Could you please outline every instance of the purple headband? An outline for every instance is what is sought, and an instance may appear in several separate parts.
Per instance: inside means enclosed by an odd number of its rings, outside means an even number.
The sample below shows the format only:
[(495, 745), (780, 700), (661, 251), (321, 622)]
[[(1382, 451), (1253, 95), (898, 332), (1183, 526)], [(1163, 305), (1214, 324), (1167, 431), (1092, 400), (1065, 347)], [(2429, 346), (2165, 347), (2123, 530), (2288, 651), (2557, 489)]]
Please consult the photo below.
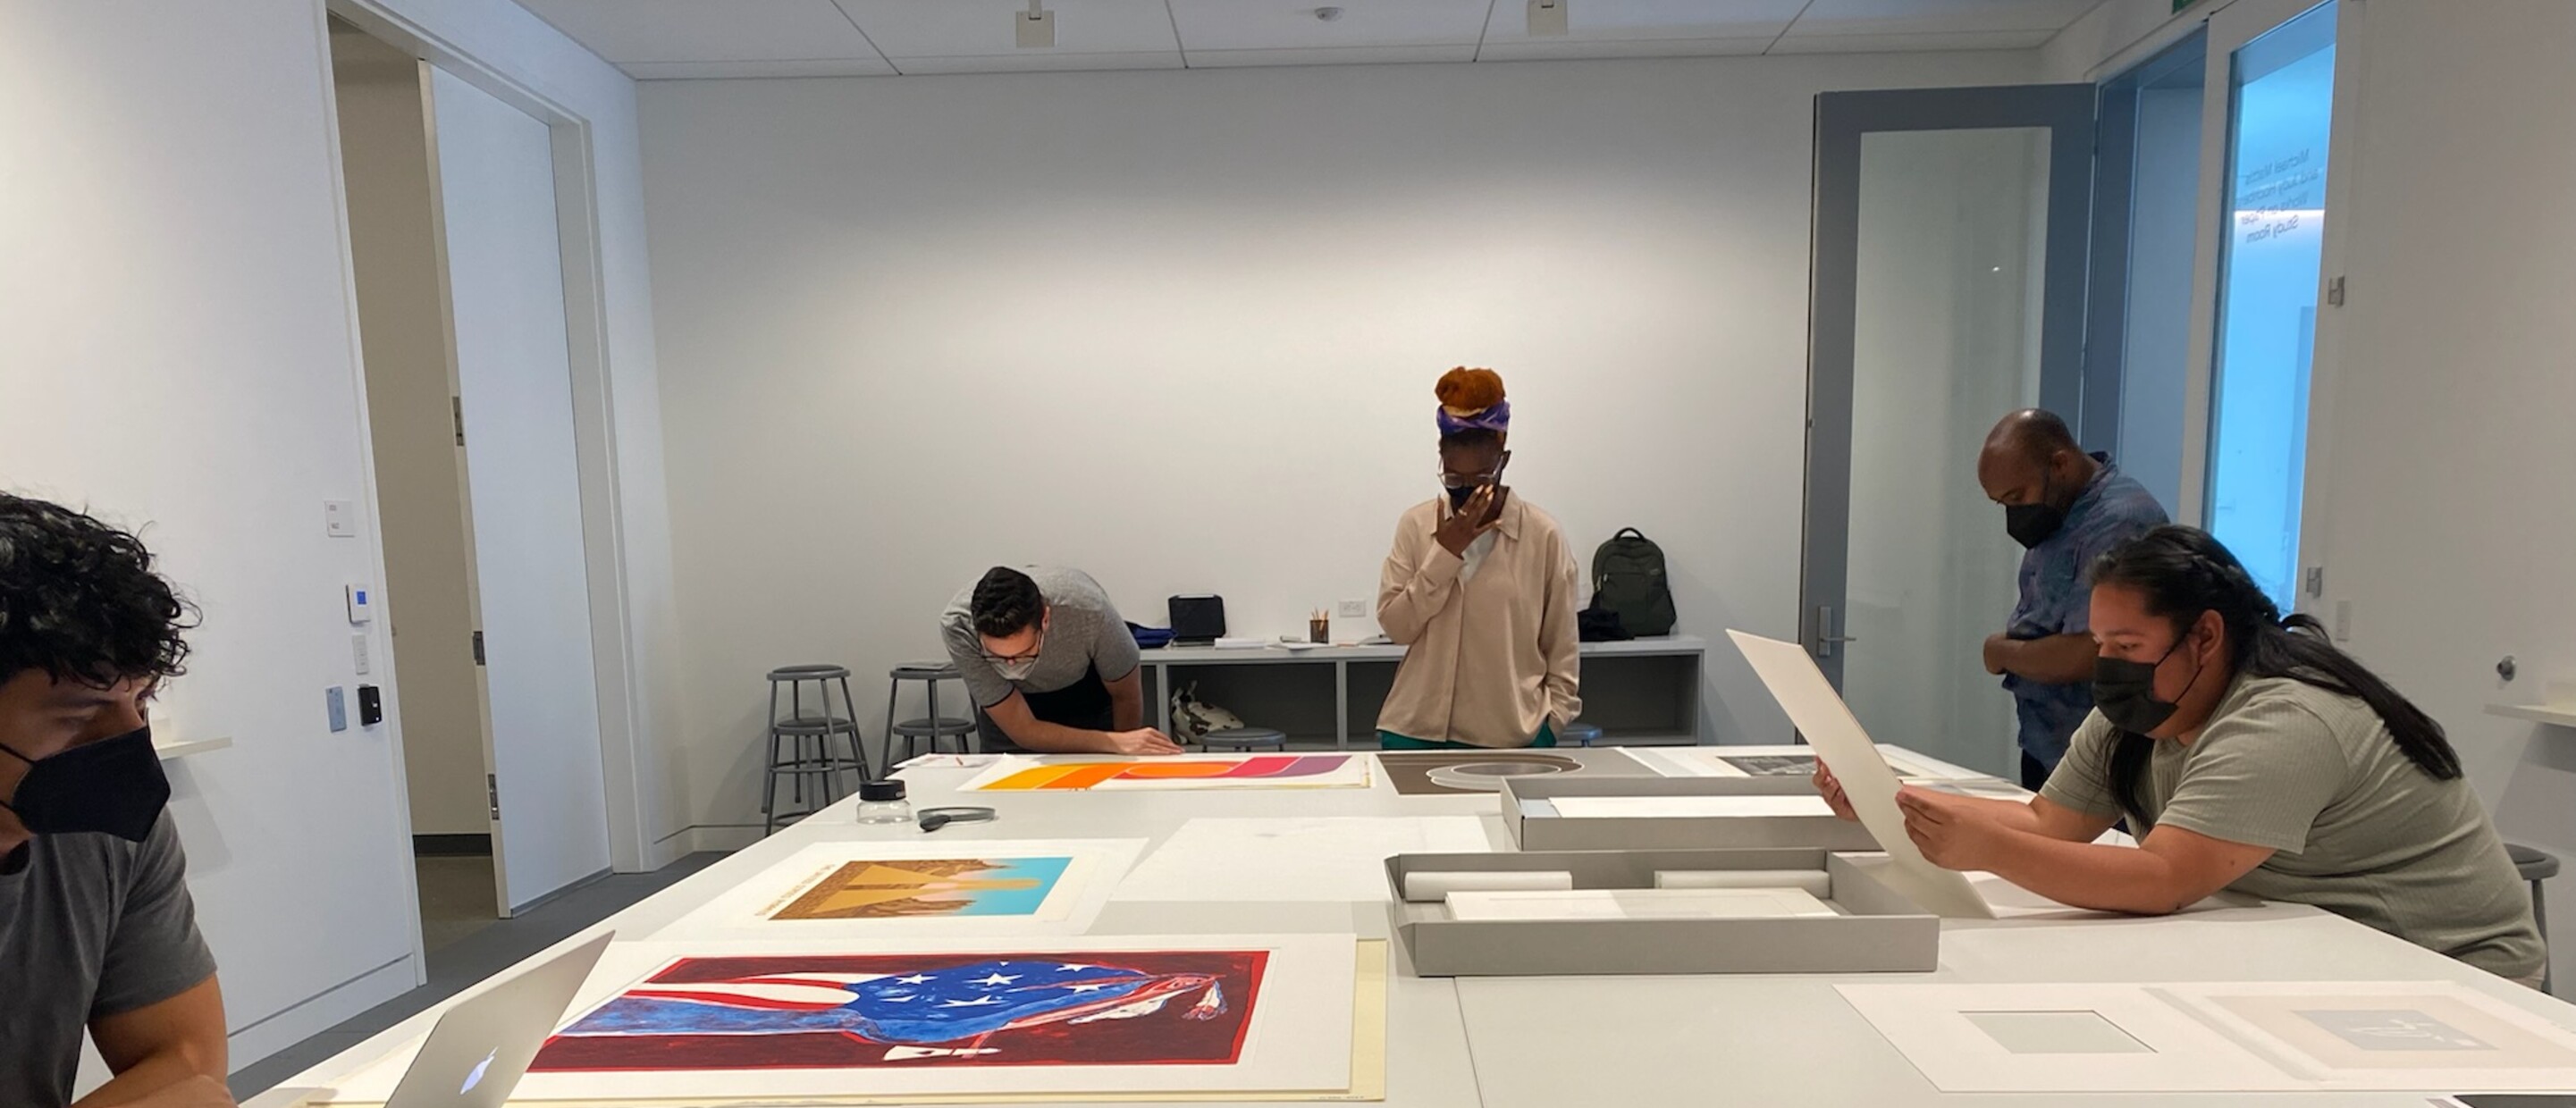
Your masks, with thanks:
[(1462, 418), (1452, 415), (1445, 406), (1435, 407), (1437, 423), (1441, 435), (1445, 437), (1473, 430), (1483, 430), (1507, 434), (1510, 418), (1510, 404), (1506, 399), (1470, 416)]

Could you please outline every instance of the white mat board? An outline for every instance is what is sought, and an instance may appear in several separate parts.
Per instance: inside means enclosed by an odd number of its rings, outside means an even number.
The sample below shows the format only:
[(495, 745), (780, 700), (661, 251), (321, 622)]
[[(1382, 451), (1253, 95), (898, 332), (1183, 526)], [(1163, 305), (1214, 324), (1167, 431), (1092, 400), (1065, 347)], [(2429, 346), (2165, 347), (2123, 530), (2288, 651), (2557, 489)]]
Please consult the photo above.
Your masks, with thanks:
[[(1110, 954), (1121, 951), (1264, 950), (1271, 954), (1238, 1061), (1232, 1065), (985, 1066), (948, 1069), (866, 1069), (531, 1073), (512, 1094), (511, 1102), (818, 1097), (838, 1095), (1057, 1094), (1338, 1090), (1350, 1087), (1356, 939), (1346, 935), (1109, 937), (902, 947), (914, 951), (938, 954), (1052, 952)], [(561, 1022), (567, 1026), (678, 958), (835, 953), (885, 954), (896, 950), (818, 951), (809, 943), (612, 944)], [(382, 1103), (421, 1044), (415, 1039), (308, 1103)], [(1169, 1011), (1135, 1018), (1181, 1018)]]
[(1402, 853), (1484, 853), (1496, 849), (1484, 816), (1430, 817), (1308, 817), (1262, 818), (1206, 817), (1188, 820), (1129, 874), (1112, 896), (1119, 901), (1383, 901), (1390, 898), (1383, 859)]
[[(1088, 928), (1145, 845), (1144, 839), (1022, 840), (933, 839), (914, 842), (849, 841), (812, 844), (704, 904), (649, 937), (654, 940), (711, 939), (866, 940), (908, 938), (962, 939), (1006, 935), (1080, 934)], [(1055, 858), (1069, 859), (1064, 871), (1035, 913), (1024, 915), (960, 915), (826, 920), (769, 918), (778, 910), (850, 861), (881, 861), (897, 865), (907, 860)]]

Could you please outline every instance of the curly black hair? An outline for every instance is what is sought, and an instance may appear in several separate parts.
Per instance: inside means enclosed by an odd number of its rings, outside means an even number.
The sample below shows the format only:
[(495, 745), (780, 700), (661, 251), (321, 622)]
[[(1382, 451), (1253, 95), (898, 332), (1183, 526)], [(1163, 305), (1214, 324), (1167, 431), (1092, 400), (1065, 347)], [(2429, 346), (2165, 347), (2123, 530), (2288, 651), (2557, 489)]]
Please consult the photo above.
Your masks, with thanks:
[(40, 500), (0, 493), (0, 682), (37, 669), (58, 680), (102, 687), (124, 680), (165, 678), (182, 674), (189, 649), (183, 634), (197, 625), (195, 611), (153, 567), (153, 557), (136, 536), (81, 512)]
[(1037, 583), (1026, 573), (1005, 567), (995, 567), (986, 573), (972, 592), (970, 603), (971, 620), (978, 635), (999, 638), (1016, 634), (1038, 623), (1044, 612), (1045, 600)]

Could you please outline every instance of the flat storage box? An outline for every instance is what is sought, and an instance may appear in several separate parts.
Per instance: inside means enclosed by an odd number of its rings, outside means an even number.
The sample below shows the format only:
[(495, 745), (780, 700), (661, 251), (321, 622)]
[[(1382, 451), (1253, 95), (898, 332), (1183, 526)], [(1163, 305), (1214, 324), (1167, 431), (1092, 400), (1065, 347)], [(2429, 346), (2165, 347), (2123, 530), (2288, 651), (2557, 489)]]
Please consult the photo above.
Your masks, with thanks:
[(1541, 777), (1506, 782), (1502, 795), (1502, 816), (1520, 850), (1601, 850), (1807, 848), (1872, 852), (1882, 849), (1862, 825), (1823, 813), (1808, 815), (1639, 816), (1577, 817), (1530, 813), (1533, 807), (1546, 811), (1559, 797), (1815, 797), (1813, 785), (1801, 778), (1673, 778)]
[[(1664, 974), (1926, 972), (1938, 967), (1940, 921), (1844, 856), (1820, 849), (1589, 851), (1397, 855), (1385, 861), (1392, 897), (1389, 922), (1418, 977)], [(1825, 870), (1832, 885), (1826, 902), (1842, 914), (1828, 917), (1456, 921), (1449, 918), (1446, 902), (1407, 902), (1402, 898), (1408, 873), (1567, 871), (1575, 889), (1653, 889), (1657, 871)]]

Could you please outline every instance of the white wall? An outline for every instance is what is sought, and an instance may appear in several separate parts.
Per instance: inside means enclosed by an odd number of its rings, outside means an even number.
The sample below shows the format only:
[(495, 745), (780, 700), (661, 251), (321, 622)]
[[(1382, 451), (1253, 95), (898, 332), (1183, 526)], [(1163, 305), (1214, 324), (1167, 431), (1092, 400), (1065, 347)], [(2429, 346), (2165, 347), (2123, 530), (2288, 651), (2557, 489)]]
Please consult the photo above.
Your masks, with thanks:
[[(756, 823), (764, 669), (791, 662), (841, 661), (859, 673), (862, 712), (879, 710), (886, 666), (939, 655), (933, 620), (948, 597), (991, 564), (1038, 561), (1088, 568), (1139, 622), (1160, 623), (1170, 593), (1214, 589), (1243, 633), (1298, 630), (1308, 609), (1371, 594), (1396, 515), (1435, 491), (1431, 383), (1456, 363), (1499, 367), (1516, 403), (1514, 486), (1559, 517), (1584, 555), (1621, 525), (1639, 525), (1669, 554), (1684, 631), (1794, 633), (1801, 488), (1813, 94), (1826, 89), (2025, 81), (2035, 55), (1758, 59), (644, 84), (641, 91), (681, 618), (681, 686), (694, 818), (707, 826)], [(1724, 646), (1711, 652), (1715, 737), (1785, 740), (1788, 726)]]
[[(39, 0), (0, 8), (0, 310), (0, 483), (79, 504), (138, 527), (206, 611), (195, 667), (172, 706), (190, 734), (232, 736), (235, 747), (179, 763), (175, 804), (205, 930), (222, 965), (238, 1066), (402, 990), (418, 979), (397, 759), (385, 728), (334, 735), (324, 728), (322, 688), (355, 681), (339, 586), (378, 574), (375, 539), (325, 539), (320, 502), (368, 497), (347, 269), (328, 114), (329, 76), (321, 5), (315, 0), (108, 4)], [(398, 0), (431, 29), (585, 112), (596, 124), (612, 358), (617, 374), (636, 637), (665, 642), (667, 602), (649, 315), (629, 82), (506, 0)]]
[[(2338, 142), (2351, 141), (2348, 209), (2328, 234), (2341, 235), (2348, 304), (2322, 316), (2306, 544), (2327, 570), (2326, 606), (2352, 604), (2352, 649), (2448, 728), (2505, 835), (2576, 860), (2576, 734), (2482, 715), (2489, 701), (2540, 702), (2545, 682), (2576, 680), (2576, 592), (2569, 589), (2568, 552), (2576, 549), (2576, 455), (2566, 445), (2576, 386), (2567, 358), (2576, 334), (2564, 302), (2576, 283), (2575, 134), (2568, 129), (2564, 81), (2576, 47), (2576, 7), (2556, 0), (2493, 0), (2468, 20), (2435, 5), (2374, 2), (2346, 9), (2343, 65), (2359, 83), (2353, 111), (2338, 103)], [(2576, 974), (2576, 879), (2553, 881), (2552, 913), (2562, 929), (2557, 967)], [(2504, 654), (2519, 657), (2522, 678), (2504, 685), (2492, 668)]]

